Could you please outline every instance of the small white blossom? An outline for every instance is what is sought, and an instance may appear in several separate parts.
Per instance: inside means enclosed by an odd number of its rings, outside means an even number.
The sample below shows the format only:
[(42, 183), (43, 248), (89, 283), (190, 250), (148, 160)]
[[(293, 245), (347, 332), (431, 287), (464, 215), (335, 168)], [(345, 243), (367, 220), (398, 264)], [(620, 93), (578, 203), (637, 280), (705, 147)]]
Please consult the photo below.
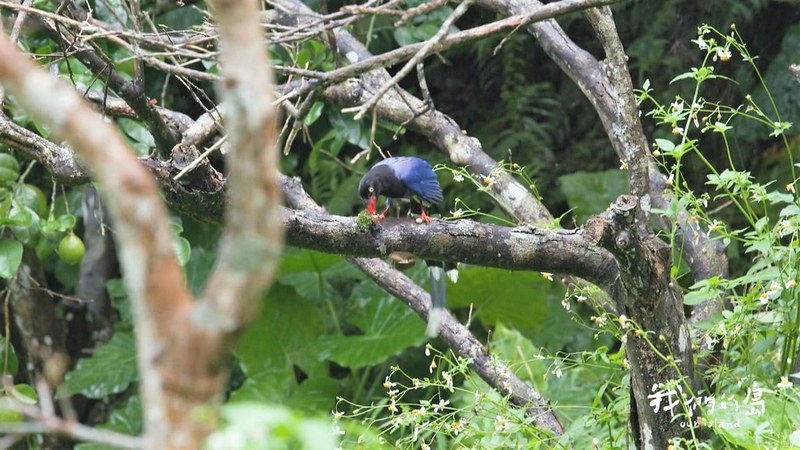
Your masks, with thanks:
[(463, 209), (460, 208), (454, 211), (450, 211), (451, 214), (453, 218), (458, 218), (462, 217), (464, 213)]
[(464, 176), (459, 172), (460, 173), (455, 173), (453, 176), (453, 180), (457, 182), (461, 182), (464, 180)]
[(438, 403), (434, 404), (433, 408), (434, 412), (439, 412), (443, 410), (450, 403), (449, 400), (441, 399), (440, 399)]
[(447, 371), (442, 371), (441, 375), (443, 379), (444, 379), (446, 383), (446, 387), (452, 392), (454, 388), (453, 385), (453, 376)]
[(759, 296), (759, 300), (762, 305), (766, 305), (769, 302), (770, 298), (769, 294), (765, 292), (764, 292)]
[(456, 436), (460, 435), (458, 434), (463, 431), (467, 423), (466, 419), (465, 418), (461, 418), (456, 422), (452, 422), (450, 426), (455, 436)]
[(591, 319), (596, 325), (596, 326), (601, 327), (605, 325), (607, 321), (605, 316), (592, 316)]
[(496, 431), (499, 432), (507, 431), (510, 427), (510, 424), (508, 420), (503, 417), (497, 414), (494, 425)]
[(785, 389), (790, 387), (794, 384), (790, 381), (789, 381), (787, 376), (781, 376), (781, 380), (780, 381), (776, 386), (780, 389)]
[(548, 272), (541, 272), (541, 274), (545, 279), (549, 281), (553, 281), (553, 274)]
[(570, 307), (569, 299), (568, 297), (564, 297), (561, 302), (562, 306), (566, 311), (570, 311), (571, 305)]

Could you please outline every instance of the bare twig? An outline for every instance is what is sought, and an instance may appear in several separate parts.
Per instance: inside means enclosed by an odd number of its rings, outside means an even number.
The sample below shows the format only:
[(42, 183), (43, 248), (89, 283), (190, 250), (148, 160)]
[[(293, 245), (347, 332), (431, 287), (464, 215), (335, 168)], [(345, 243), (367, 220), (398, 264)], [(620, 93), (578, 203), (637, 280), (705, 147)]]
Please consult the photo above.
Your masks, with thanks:
[(357, 108), (352, 108), (352, 111), (344, 110), (342, 112), (355, 112), (354, 120), (360, 120), (367, 111), (373, 108), (384, 94), (393, 87), (409, 73), (426, 57), (428, 56), (432, 48), (444, 38), (455, 21), (465, 13), (475, 0), (464, 0), (444, 21), (437, 32), (432, 38), (425, 42), (423, 46), (404, 66), (365, 103), (361, 106)]

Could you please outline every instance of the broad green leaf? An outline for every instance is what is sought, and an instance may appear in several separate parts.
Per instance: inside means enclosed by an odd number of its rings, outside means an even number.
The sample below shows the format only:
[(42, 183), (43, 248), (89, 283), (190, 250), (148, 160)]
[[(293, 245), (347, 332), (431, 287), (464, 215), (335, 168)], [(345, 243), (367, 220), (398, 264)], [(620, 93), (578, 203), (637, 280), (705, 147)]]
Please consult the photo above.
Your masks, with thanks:
[[(245, 332), (236, 349), (235, 353), (245, 374), (248, 378), (242, 387), (232, 394), (231, 401), (255, 401), (281, 403), (287, 404), (302, 384), (311, 382), (313, 386), (320, 379), (328, 378), (327, 365), (319, 360), (313, 345), (316, 337), (325, 332), (325, 325), (316, 303), (301, 296), (291, 287), (281, 283), (276, 283), (262, 301), (262, 309), (257, 319)], [(326, 412), (332, 406), (335, 394), (327, 393)], [(297, 379), (297, 370), (307, 377), (301, 385)]]
[(210, 436), (206, 444), (207, 450), (229, 450), (233, 448), (252, 450), (292, 449), (315, 450), (333, 449), (337, 444), (332, 425), (329, 419), (308, 418), (283, 406), (249, 403), (226, 404), (222, 409), (224, 427)]
[(459, 278), (457, 283), (448, 282), (448, 306), (453, 308), (460, 307), (467, 308), (471, 306), (475, 309), (473, 315), (489, 326), (499, 323), (522, 328), (532, 328), (540, 325), (547, 313), (548, 306), (546, 300), (551, 282), (543, 280), (542, 275), (531, 272), (520, 272), (471, 266), (459, 268)]
[(65, 384), (69, 394), (81, 394), (88, 398), (99, 399), (121, 392), (127, 389), (129, 385), (137, 379), (137, 371), (135, 341), (132, 333), (123, 331), (116, 331), (109, 341), (97, 347), (93, 355), (88, 358), (81, 359), (75, 369), (66, 374)]
[(15, 240), (5, 239), (0, 239), (0, 278), (9, 279), (13, 278), (16, 274), (20, 264), (21, 264), (23, 252), (23, 245), (19, 242)]
[(343, 272), (343, 268), (352, 268), (341, 256), (309, 250), (288, 247), (285, 251), (278, 270), (278, 282), (294, 287), (297, 293), (310, 301), (319, 302), (325, 298), (331, 288), (330, 283), (331, 276)]
[(412, 346), (419, 345), (426, 341), (425, 327), (421, 319), (412, 312), (402, 303), (388, 294), (371, 281), (364, 281), (354, 289), (351, 300), (354, 307), (348, 317), (348, 321), (359, 328), (363, 334), (357, 335), (349, 335), (321, 336), (318, 341), (320, 358), (330, 359), (345, 367), (355, 368), (378, 364)]
[(620, 195), (628, 192), (627, 179), (624, 173), (618, 170), (610, 170), (602, 172), (577, 172), (560, 177), (558, 183), (565, 195), (571, 208), (579, 223), (584, 223), (592, 215), (603, 211)]

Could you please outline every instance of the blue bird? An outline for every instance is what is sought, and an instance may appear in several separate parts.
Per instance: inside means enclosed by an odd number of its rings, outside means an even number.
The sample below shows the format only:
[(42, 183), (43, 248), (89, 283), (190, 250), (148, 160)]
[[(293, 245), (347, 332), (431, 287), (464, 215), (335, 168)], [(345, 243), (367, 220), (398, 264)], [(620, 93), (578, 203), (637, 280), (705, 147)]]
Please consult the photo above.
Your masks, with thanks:
[[(440, 204), (443, 199), (441, 188), (434, 170), (428, 162), (416, 157), (390, 157), (375, 164), (362, 178), (359, 184), (359, 195), (365, 200), (367, 211), (376, 219), (381, 220), (390, 208), (392, 200), (407, 197), (415, 197), (420, 201), (421, 211), (420, 218), (426, 223), (430, 223), (431, 219), (425, 211), (424, 204)], [(427, 261), (430, 280), (430, 295), (432, 304), (428, 316), (427, 335), (431, 337), (437, 336), (443, 319), (446, 306), (446, 280), (443, 262)], [(386, 198), (386, 207), (379, 215), (376, 208), (377, 198), (382, 195)]]

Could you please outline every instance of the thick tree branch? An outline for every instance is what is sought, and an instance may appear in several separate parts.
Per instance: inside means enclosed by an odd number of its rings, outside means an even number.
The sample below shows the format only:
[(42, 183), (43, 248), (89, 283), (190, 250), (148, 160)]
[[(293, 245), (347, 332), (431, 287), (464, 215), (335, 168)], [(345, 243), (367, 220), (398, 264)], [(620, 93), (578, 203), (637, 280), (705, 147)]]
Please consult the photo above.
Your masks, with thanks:
[(216, 268), (203, 295), (205, 305), (230, 322), (207, 326), (219, 326), (221, 331), (231, 334), (252, 317), (258, 295), (271, 281), (281, 252), (283, 235), (280, 219), (280, 187), (278, 181), (277, 112), (272, 106), (272, 75), (266, 46), (257, 23), (258, 9), (253, 1), (217, 0), (212, 3), (217, 11), (217, 18), (220, 37), (220, 63), (225, 69), (225, 79), (220, 88), (225, 104), (225, 114), (232, 153), (228, 158), (227, 192), (229, 197), (225, 231), (221, 239)]
[(172, 249), (172, 240), (165, 208), (161, 201), (155, 181), (135, 159), (116, 130), (100, 118), (72, 89), (38, 68), (19, 53), (4, 37), (0, 37), (0, 81), (13, 93), (20, 104), (52, 129), (55, 134), (66, 139), (84, 159), (107, 196), (112, 201), (107, 202), (114, 221), (118, 250), (127, 288), (137, 322), (137, 337), (140, 383), (145, 412), (145, 427), (150, 446), (155, 447), (172, 431), (166, 421), (164, 385), (157, 369), (163, 348), (162, 337), (174, 331), (174, 320), (191, 306), (190, 295), (182, 283), (182, 273)]
[[(508, 395), (513, 403), (525, 409), (527, 415), (533, 419), (537, 427), (550, 431), (559, 437), (565, 430), (543, 397), (515, 375), (505, 364), (492, 357), (468, 329), (446, 311), (439, 334), (440, 338), (458, 355), (472, 360), (472, 368), (488, 383), (504, 395)], [(352, 263), (391, 294), (405, 303), (426, 321), (431, 304), (430, 295), (402, 273), (381, 259), (360, 257), (349, 259)], [(281, 185), (289, 207), (300, 209), (304, 213), (322, 216), (326, 214), (325, 209), (316, 204), (304, 190), (299, 180), (285, 176), (280, 176)], [(290, 214), (295, 211), (284, 211)]]
[(616, 265), (612, 256), (604, 250), (589, 243), (580, 230), (557, 230), (522, 227), (513, 228), (479, 223), (468, 219), (453, 221), (434, 220), (431, 224), (418, 224), (412, 219), (387, 219), (366, 231), (360, 230), (356, 218), (285, 209), (283, 218), (287, 231), (287, 242), (294, 246), (353, 256), (384, 256), (397, 251), (410, 252), (421, 258), (465, 263), (516, 270), (534, 270), (569, 274), (583, 278), (601, 286), (609, 286), (617, 277)]

